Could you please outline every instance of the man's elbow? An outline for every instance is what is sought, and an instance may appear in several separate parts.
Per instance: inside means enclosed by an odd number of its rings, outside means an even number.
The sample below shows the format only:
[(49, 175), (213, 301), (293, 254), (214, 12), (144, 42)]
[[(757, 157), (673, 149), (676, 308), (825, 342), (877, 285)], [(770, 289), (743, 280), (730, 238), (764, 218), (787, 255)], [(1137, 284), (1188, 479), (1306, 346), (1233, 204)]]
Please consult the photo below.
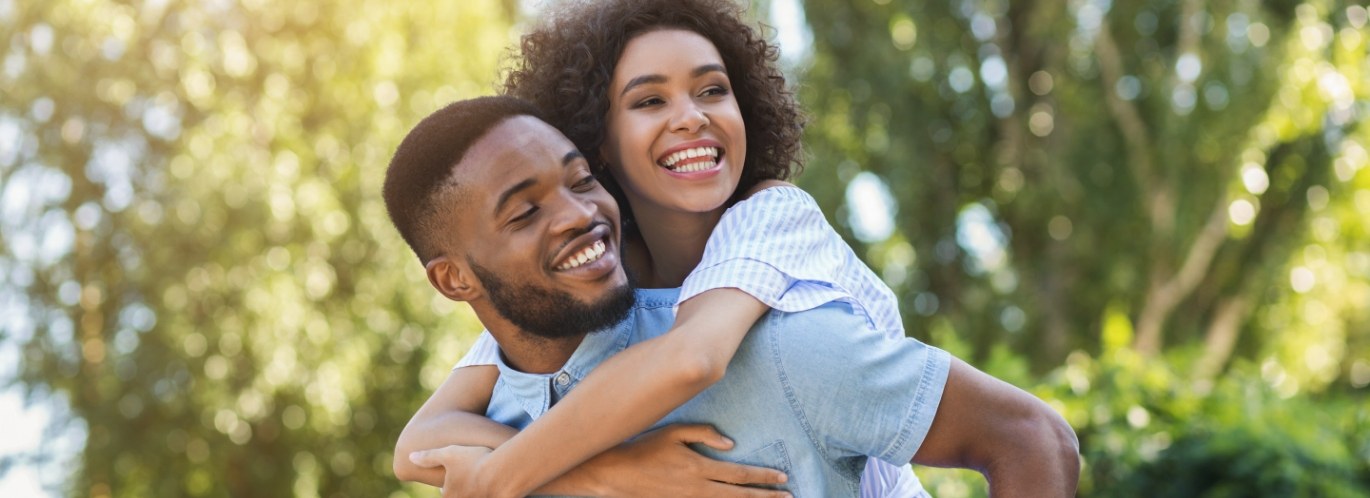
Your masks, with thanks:
[(1037, 400), (1033, 407), (1016, 425), (1018, 434), (1014, 435), (1011, 439), (1025, 443), (1019, 446), (1021, 453), (1015, 458), (1010, 459), (1009, 463), (1019, 458), (1037, 459), (1057, 474), (1061, 482), (1073, 489), (1079, 478), (1080, 467), (1079, 444), (1075, 431), (1063, 417), (1044, 402)]
[(409, 455), (413, 452), (419, 450), (410, 443), (407, 432), (402, 432), (395, 446), (392, 463), (392, 469), (397, 479), (404, 481), (408, 481), (423, 482), (424, 473), (424, 469), (411, 461)]
[(410, 452), (397, 445), (393, 456), (392, 469), (397, 479), (404, 481), (419, 481), (420, 472), (419, 467), (410, 461), (408, 456)]
[(1038, 417), (1041, 432), (1048, 435), (1044, 444), (1063, 464), (1072, 473), (1077, 476), (1079, 471), (1079, 443), (1075, 431), (1061, 415), (1048, 407), (1044, 406)]

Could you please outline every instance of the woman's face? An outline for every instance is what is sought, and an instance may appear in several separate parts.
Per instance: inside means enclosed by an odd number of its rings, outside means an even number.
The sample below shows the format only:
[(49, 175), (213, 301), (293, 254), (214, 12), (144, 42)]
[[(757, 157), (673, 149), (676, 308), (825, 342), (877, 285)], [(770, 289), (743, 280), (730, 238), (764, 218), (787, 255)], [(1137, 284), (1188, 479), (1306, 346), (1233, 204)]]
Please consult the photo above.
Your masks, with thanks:
[(607, 134), (602, 154), (640, 220), (659, 209), (695, 213), (708, 212), (722, 208), (738, 187), (746, 152), (745, 128), (723, 60), (711, 42), (695, 32), (678, 29), (663, 29), (640, 34), (628, 42), (617, 64), (610, 86)]

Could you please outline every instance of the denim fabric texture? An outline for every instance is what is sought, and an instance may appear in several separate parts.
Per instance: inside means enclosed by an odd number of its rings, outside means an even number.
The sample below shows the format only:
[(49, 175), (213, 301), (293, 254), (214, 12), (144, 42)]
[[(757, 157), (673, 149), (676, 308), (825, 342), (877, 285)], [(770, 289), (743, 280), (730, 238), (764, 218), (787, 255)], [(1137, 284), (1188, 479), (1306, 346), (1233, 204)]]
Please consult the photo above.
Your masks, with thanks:
[[(924, 440), (940, 402), (949, 367), (949, 354), (909, 338), (895, 338), (874, 329), (846, 303), (832, 302), (806, 311), (791, 313), (773, 310), (755, 325), (743, 341), (723, 380), (668, 415), (658, 426), (674, 423), (709, 423), (737, 443), (733, 450), (724, 453), (697, 446), (699, 452), (714, 458), (780, 469), (790, 476), (785, 488), (797, 497), (861, 496), (860, 478), (870, 456), (898, 465), (906, 465)], [(501, 373), (488, 412), (490, 418), (520, 429), (543, 414), (601, 362), (632, 344), (666, 333), (672, 324), (678, 289), (638, 289), (638, 302), (627, 320), (607, 330), (590, 333), (561, 370), (547, 375), (522, 373), (497, 360)]]

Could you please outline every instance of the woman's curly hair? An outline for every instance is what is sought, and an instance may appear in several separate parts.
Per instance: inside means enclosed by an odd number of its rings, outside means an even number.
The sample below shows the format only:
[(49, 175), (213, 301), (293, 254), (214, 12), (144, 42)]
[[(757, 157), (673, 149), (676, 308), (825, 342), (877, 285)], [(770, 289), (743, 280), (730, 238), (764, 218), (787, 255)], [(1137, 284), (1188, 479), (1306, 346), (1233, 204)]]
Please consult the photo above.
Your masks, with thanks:
[(804, 118), (777, 65), (778, 49), (744, 21), (744, 10), (730, 0), (572, 0), (550, 6), (541, 23), (522, 38), (520, 53), (506, 77), (504, 92), (530, 101), (542, 110), (549, 123), (563, 132), (583, 153), (600, 178), (621, 204), (625, 218), (630, 218), (629, 207), (618, 186), (607, 173), (600, 149), (605, 140), (609, 103), (609, 89), (616, 65), (627, 43), (637, 35), (662, 28), (679, 28), (700, 34), (716, 47), (728, 72), (745, 126), (748, 152), (734, 200), (764, 179), (788, 179), (802, 168), (801, 139)]

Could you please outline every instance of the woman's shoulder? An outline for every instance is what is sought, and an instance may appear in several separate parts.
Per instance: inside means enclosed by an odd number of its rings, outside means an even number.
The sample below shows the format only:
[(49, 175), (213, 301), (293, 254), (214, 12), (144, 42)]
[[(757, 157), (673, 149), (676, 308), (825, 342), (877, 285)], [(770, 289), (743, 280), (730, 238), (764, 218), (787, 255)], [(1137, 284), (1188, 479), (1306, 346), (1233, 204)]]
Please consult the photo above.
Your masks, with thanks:
[(767, 245), (775, 243), (793, 244), (799, 238), (823, 238), (831, 230), (825, 216), (817, 202), (808, 193), (788, 182), (775, 180), (765, 182), (747, 191), (748, 195), (729, 208), (723, 215), (710, 240), (721, 239), (719, 243), (745, 241), (762, 241)]
[(783, 180), (769, 179), (761, 181), (746, 191), (739, 201), (750, 199), (765, 191), (770, 191), (767, 193), (779, 192), (792, 189), (802, 193), (803, 191), (793, 184)]

